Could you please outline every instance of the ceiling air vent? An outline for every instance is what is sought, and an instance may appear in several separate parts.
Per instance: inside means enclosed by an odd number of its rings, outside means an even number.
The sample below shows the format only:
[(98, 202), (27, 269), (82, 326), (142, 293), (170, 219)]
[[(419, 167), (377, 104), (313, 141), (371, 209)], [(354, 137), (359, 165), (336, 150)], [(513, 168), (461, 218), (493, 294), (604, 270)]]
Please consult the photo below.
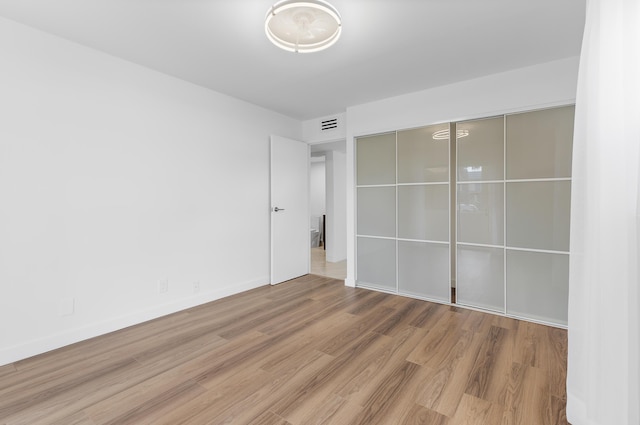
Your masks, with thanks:
[(339, 126), (339, 122), (337, 117), (333, 117), (335, 118), (328, 118), (320, 121), (321, 127), (320, 125), (320, 130), (323, 132), (337, 129)]

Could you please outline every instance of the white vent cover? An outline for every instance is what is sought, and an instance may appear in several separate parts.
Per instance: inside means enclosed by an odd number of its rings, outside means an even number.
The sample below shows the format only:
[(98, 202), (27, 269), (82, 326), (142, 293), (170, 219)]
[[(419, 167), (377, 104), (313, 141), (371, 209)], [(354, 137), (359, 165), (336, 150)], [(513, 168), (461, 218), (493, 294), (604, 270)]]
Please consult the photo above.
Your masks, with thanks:
[(320, 128), (321, 132), (336, 130), (339, 128), (339, 121), (337, 117), (331, 117), (333, 118), (328, 118), (320, 120)]

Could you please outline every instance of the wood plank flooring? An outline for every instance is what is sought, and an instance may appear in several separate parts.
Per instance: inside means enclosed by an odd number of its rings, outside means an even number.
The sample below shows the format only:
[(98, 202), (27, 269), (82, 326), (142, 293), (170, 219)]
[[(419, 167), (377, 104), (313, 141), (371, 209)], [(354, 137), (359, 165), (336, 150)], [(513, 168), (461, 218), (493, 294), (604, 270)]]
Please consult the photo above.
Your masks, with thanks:
[(342, 281), (310, 275), (273, 287), (266, 286), (15, 363), (0, 368), (0, 424), (94, 425), (101, 424), (246, 424), (258, 425), (289, 424), (412, 424), (455, 425), (469, 424), (524, 425), (565, 424), (566, 331), (469, 310), (343, 286)]

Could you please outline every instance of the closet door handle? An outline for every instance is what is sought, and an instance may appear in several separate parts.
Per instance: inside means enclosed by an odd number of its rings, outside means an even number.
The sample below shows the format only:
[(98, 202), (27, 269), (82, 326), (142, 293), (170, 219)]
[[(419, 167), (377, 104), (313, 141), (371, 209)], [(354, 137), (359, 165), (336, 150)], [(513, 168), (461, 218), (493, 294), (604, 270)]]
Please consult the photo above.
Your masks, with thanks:
[(284, 211), (286, 209), (282, 208), (276, 207), (274, 208), (274, 212)]

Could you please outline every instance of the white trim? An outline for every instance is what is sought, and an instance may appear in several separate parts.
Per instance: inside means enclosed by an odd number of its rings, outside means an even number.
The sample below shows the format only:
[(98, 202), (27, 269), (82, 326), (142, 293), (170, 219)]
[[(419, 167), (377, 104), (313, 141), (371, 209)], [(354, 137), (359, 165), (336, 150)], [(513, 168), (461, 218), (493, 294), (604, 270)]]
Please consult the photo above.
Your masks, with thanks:
[[(453, 303), (452, 294), (452, 289), (455, 288), (457, 298), (457, 248), (458, 226), (458, 210), (457, 206), (458, 198), (458, 188), (457, 183), (458, 179), (457, 156), (458, 149), (457, 142), (457, 123), (451, 122), (449, 124), (450, 135), (449, 140), (449, 171), (448, 175), (449, 183), (449, 212), (448, 216), (449, 222), (449, 261), (448, 274), (449, 272), (448, 291), (449, 303)], [(455, 258), (455, 271), (453, 268)]]
[(190, 296), (170, 301), (165, 304), (155, 306), (148, 309), (117, 317), (107, 320), (93, 323), (63, 332), (10, 347), (0, 350), (0, 366), (11, 363), (72, 344), (146, 322), (164, 316), (178, 312), (236, 294), (270, 284), (270, 276), (264, 276), (248, 281), (238, 283), (210, 291), (201, 292)]
[(551, 254), (561, 254), (568, 255), (571, 253), (568, 251), (563, 251), (549, 250), (530, 248), (524, 248), (505, 246), (505, 250), (517, 251), (528, 252), (544, 253)]
[[(452, 157), (451, 153), (452, 147), (452, 137), (457, 141), (457, 125), (449, 121), (448, 126), (449, 133), (447, 149), (448, 164), (447, 171), (448, 215), (447, 213), (448, 227), (448, 240), (446, 244), (448, 247), (447, 282), (446, 280), (447, 290), (447, 298), (449, 303), (453, 301), (451, 295), (452, 291), (452, 273), (451, 271), (453, 258), (452, 247), (452, 233), (453, 225), (451, 217), (455, 210), (456, 217), (455, 221), (457, 224), (457, 204), (454, 211), (453, 208), (452, 190), (453, 190), (451, 175), (455, 170), (457, 181), (457, 163), (454, 171), (452, 168)], [(457, 185), (455, 185), (455, 190), (457, 195)], [(455, 126), (453, 132), (451, 126)]]
[(394, 240), (397, 238), (393, 237), (380, 236), (370, 235), (361, 235), (357, 234), (356, 237), (357, 238), (362, 238), (379, 239), (390, 240)]
[(492, 308), (494, 307), (488, 306), (484, 307), (476, 305), (470, 303), (468, 304), (463, 301), (459, 303), (457, 299), (456, 301), (456, 305), (476, 311), (484, 312), (488, 312), (501, 316), (505, 316), (506, 318), (506, 313), (497, 308)]
[(499, 311), (482, 308), (464, 304), (448, 302), (433, 298), (428, 298), (421, 296), (417, 296), (407, 293), (395, 293), (392, 289), (384, 288), (363, 282), (358, 282), (357, 288), (362, 289), (385, 293), (391, 295), (405, 296), (410, 298), (441, 305), (465, 309), (478, 312), (491, 314), (500, 317), (540, 324), (561, 329), (567, 329), (566, 325), (534, 319), (527, 317), (503, 313)]
[[(352, 141), (353, 152), (353, 156), (352, 160), (353, 164), (353, 185), (352, 189), (353, 211), (353, 267), (353, 279), (345, 280), (345, 285), (349, 286), (348, 283), (353, 283), (353, 287), (357, 287), (358, 269), (358, 225), (359, 227), (358, 218), (358, 163), (357, 159), (358, 151), (358, 139), (354, 137)], [(347, 271), (349, 262), (347, 258)], [(350, 254), (347, 251), (347, 257)]]
[(570, 177), (563, 177), (559, 178), (544, 178), (522, 179), (510, 179), (504, 181), (507, 183), (531, 182), (545, 182), (566, 181), (570, 181), (573, 179)]
[(356, 185), (356, 188), (367, 188), (386, 187), (394, 187), (397, 185), (395, 184), (372, 184), (368, 185)]
[(504, 183), (504, 180), (479, 180), (475, 181), (457, 181), (458, 184), (493, 184)]
[(457, 242), (457, 245), (466, 246), (479, 247), (490, 248), (503, 249), (505, 245), (499, 245), (485, 244), (477, 243), (461, 242)]
[(400, 126), (395, 125), (391, 125), (387, 127), (371, 128), (367, 130), (360, 130), (350, 133), (354, 140), (358, 138), (387, 134), (396, 131), (411, 130), (429, 126), (447, 123), (454, 123), (479, 120), (495, 118), (523, 113), (531, 112), (576, 105), (576, 97), (573, 97), (551, 102), (535, 103), (523, 106), (504, 108), (460, 116), (452, 116), (448, 119), (436, 121), (421, 121), (417, 123), (408, 124), (404, 124)]
[(436, 298), (428, 297), (421, 295), (409, 292), (408, 292), (402, 291), (404, 292), (400, 292), (396, 295), (408, 297), (413, 299), (440, 304), (446, 305), (450, 305), (454, 306), (457, 304), (452, 304), (450, 298), (451, 298), (449, 294), (449, 301), (444, 300)]
[(304, 141), (310, 146), (314, 146), (326, 144), (330, 144), (338, 142), (346, 141), (345, 136), (335, 138), (331, 139), (326, 139), (311, 141)]
[(445, 245), (449, 245), (450, 242), (446, 241), (425, 240), (417, 239), (401, 238), (397, 238), (398, 241), (413, 242), (425, 243), (436, 244)]
[(517, 314), (509, 313), (505, 313), (505, 317), (530, 322), (558, 328), (563, 329), (568, 329), (569, 326), (558, 323), (547, 321), (540, 319), (530, 318), (532, 317), (521, 316)]
[[(519, 179), (507, 179), (507, 116), (575, 105), (575, 99), (565, 100), (538, 105), (534, 107), (528, 106), (509, 111), (496, 111), (492, 113), (485, 112), (476, 117), (457, 119), (453, 118), (440, 122), (434, 122), (385, 130), (378, 130), (366, 132), (357, 132), (353, 134), (354, 147), (357, 148), (357, 139), (384, 134), (396, 133), (396, 184), (374, 185), (356, 185), (356, 188), (363, 187), (396, 187), (396, 237), (378, 237), (355, 234), (357, 246), (357, 238), (363, 237), (392, 240), (396, 240), (396, 294), (408, 296), (418, 299), (447, 304), (441, 300), (425, 298), (408, 293), (400, 292), (398, 275), (399, 271), (398, 256), (398, 243), (401, 241), (436, 244), (453, 246), (453, 254), (450, 248), (449, 263), (449, 287), (454, 278), (456, 283), (456, 304), (452, 304), (450, 295), (448, 305), (459, 306), (502, 316), (565, 329), (565, 325), (538, 320), (511, 314), (507, 314), (507, 250), (568, 255), (568, 251), (561, 251), (507, 247), (507, 189), (508, 183), (542, 182), (551, 182), (572, 181), (571, 177)], [(458, 180), (458, 153), (457, 138), (452, 137), (452, 130), (449, 136), (449, 167), (448, 180), (443, 182), (398, 183), (398, 132), (447, 123), (451, 131), (451, 124), (456, 125), (461, 122), (495, 119), (503, 119), (503, 175), (501, 180), (494, 180), (462, 181)], [(449, 242), (402, 238), (398, 237), (398, 187), (405, 186), (426, 186), (430, 185), (448, 185), (449, 208), (455, 208), (454, 212), (449, 210)], [(486, 310), (482, 307), (477, 308), (457, 303), (459, 291), (457, 245), (463, 246), (501, 249), (503, 257), (503, 305), (501, 310)], [(501, 184), (503, 189), (503, 243), (499, 245), (459, 242), (458, 192), (461, 186), (467, 184)], [(388, 288), (383, 289), (356, 281), (354, 283), (358, 287), (392, 293)], [(451, 155), (452, 143), (456, 143), (455, 158)], [(357, 163), (357, 150), (354, 149), (354, 163)], [(456, 260), (455, 270), (451, 270), (454, 256)], [(450, 238), (455, 225), (455, 239)], [(452, 224), (451, 214), (455, 214), (455, 219)], [(451, 175), (452, 171), (456, 173), (453, 180)], [(357, 228), (357, 211), (355, 223)], [(357, 258), (357, 248), (355, 253)]]
[(371, 283), (358, 281), (357, 284), (357, 288), (365, 289), (369, 290), (373, 290), (373, 291), (386, 293), (390, 295), (399, 295), (396, 290), (395, 290), (391, 288), (386, 288), (372, 284)]
[(447, 185), (449, 184), (448, 180), (443, 182), (427, 182), (407, 183), (398, 183), (397, 186), (418, 186), (437, 185)]
[(507, 121), (506, 114), (503, 118), (503, 179), (502, 183), (503, 195), (503, 243), (502, 247), (503, 263), (503, 292), (504, 296), (503, 311), (505, 315), (507, 311), (507, 292), (508, 288), (507, 283), (507, 260), (506, 256), (507, 230), (507, 189), (506, 185), (507, 169)]
[(398, 131), (395, 131), (395, 290), (396, 294), (399, 293), (400, 288), (399, 285), (399, 244), (398, 240), (399, 230), (399, 219), (398, 215), (399, 211), (399, 200), (398, 177), (399, 160), (398, 155)]

